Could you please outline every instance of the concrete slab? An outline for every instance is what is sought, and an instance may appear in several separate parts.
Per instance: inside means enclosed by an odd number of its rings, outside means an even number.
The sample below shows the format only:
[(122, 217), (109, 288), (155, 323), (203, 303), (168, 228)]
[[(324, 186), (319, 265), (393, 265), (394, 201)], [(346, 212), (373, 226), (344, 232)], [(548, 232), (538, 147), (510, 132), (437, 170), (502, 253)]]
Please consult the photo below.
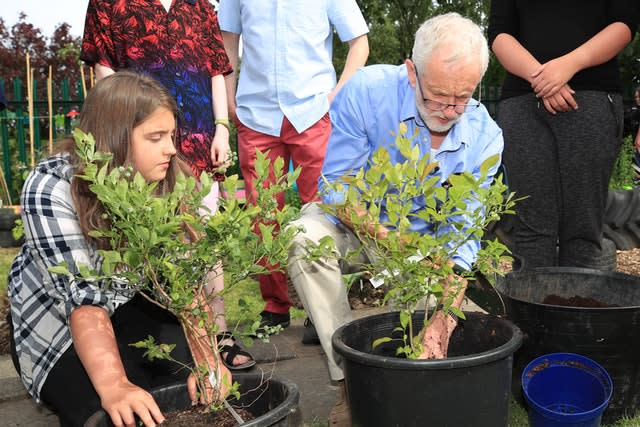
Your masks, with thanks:
[(7, 427), (59, 427), (60, 425), (58, 418), (54, 413), (42, 406), (35, 403), (32, 399), (25, 395), (24, 397), (0, 402), (1, 425)]
[(13, 364), (9, 355), (2, 355), (0, 358), (0, 402), (7, 400), (15, 399), (15, 398), (27, 395), (26, 391), (15, 370)]

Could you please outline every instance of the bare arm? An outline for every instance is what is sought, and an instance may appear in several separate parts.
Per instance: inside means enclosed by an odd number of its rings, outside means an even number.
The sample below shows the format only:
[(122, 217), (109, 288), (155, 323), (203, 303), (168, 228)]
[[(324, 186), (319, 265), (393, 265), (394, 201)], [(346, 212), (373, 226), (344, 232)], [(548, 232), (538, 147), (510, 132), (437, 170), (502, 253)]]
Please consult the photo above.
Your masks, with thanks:
[(367, 59), (369, 54), (368, 36), (365, 34), (348, 41), (349, 49), (344, 68), (335, 88), (328, 95), (330, 103), (334, 99), (336, 95), (349, 78), (357, 71), (357, 69), (365, 65)]
[(225, 31), (221, 31), (226, 52), (233, 70), (233, 72), (225, 77), (226, 92), (228, 113), (230, 118), (235, 120), (236, 116), (236, 103), (235, 99), (237, 83), (237, 76), (239, 56), (239, 43), (240, 35), (238, 34)]
[(531, 82), (532, 78), (531, 75), (541, 64), (521, 45), (519, 41), (509, 34), (501, 33), (495, 39), (492, 45), (492, 50), (501, 64), (508, 72), (528, 81)]
[(131, 383), (127, 378), (118, 349), (112, 325), (107, 311), (100, 307), (94, 306), (82, 306), (75, 309), (70, 316), (70, 327), (75, 349), (97, 393), (100, 397), (102, 406), (111, 418), (115, 426), (134, 425), (134, 414), (137, 414), (147, 427), (154, 426), (164, 420), (162, 413), (151, 395), (143, 389)]
[[(542, 66), (534, 56), (529, 52), (512, 36), (505, 33), (500, 33), (495, 39), (492, 45), (492, 50), (500, 62), (507, 71), (529, 82), (533, 87), (534, 73)], [(566, 82), (553, 96), (549, 95), (543, 101), (545, 107), (549, 113), (554, 114), (560, 111), (565, 112), (578, 107), (577, 103), (573, 97), (574, 92)], [(536, 96), (540, 97), (537, 93)]]
[(612, 59), (631, 41), (632, 35), (630, 30), (624, 23), (616, 22), (609, 25), (586, 42), (567, 54), (549, 61), (536, 69), (532, 74), (532, 86), (539, 97), (543, 97), (553, 95), (579, 71), (604, 63)]
[[(215, 134), (211, 144), (210, 152), (212, 163), (214, 167), (220, 167), (229, 161), (229, 129), (220, 123), (215, 126)], [(215, 119), (229, 120), (225, 79), (223, 75), (219, 74), (211, 78), (212, 90), (212, 106)]]
[(96, 63), (94, 67), (96, 76), (96, 80), (99, 80), (106, 77), (116, 72), (112, 69), (106, 66)]

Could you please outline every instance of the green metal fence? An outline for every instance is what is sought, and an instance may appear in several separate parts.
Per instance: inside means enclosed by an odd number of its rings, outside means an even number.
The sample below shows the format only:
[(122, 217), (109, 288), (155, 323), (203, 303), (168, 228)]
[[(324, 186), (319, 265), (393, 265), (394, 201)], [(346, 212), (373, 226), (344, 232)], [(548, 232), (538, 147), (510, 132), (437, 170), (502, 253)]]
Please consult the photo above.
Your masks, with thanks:
[(74, 121), (71, 112), (79, 110), (84, 100), (82, 82), (78, 81), (73, 85), (66, 79), (52, 83), (53, 87), (52, 93), (62, 94), (59, 98), (52, 99), (53, 121), (51, 118), (48, 99), (39, 99), (37, 94), (43, 90), (38, 90), (38, 83), (35, 79), (32, 84), (33, 102), (33, 147), (31, 147), (29, 107), (25, 82), (20, 77), (8, 82), (0, 79), (0, 84), (8, 101), (6, 110), (0, 111), (0, 136), (1, 150), (0, 155), (2, 171), (9, 193), (8, 198), (5, 191), (0, 191), (4, 203), (12, 202), (16, 204), (22, 182), (22, 172), (26, 169), (30, 169), (33, 163), (37, 162), (43, 154), (47, 153), (49, 149), (49, 127), (52, 122), (52, 141), (57, 141), (62, 135), (70, 134)]

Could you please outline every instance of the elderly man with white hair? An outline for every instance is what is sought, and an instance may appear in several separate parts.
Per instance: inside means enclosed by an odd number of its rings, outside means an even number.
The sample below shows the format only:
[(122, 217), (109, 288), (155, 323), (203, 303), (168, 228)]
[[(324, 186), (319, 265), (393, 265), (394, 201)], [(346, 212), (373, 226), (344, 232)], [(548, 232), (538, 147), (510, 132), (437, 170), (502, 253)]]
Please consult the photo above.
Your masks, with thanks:
[[(373, 65), (362, 68), (348, 81), (332, 103), (331, 110), (332, 129), (319, 186), (325, 203), (331, 203), (336, 195), (325, 191), (326, 182), (334, 182), (346, 174), (354, 174), (367, 167), (371, 155), (381, 146), (389, 151), (392, 161), (404, 160), (394, 142), (402, 123), (423, 156), (430, 156), (440, 166), (433, 172), (443, 185), (451, 174), (470, 172), (479, 175), (480, 165), (489, 157), (502, 154), (503, 147), (502, 132), (484, 107), (473, 96), (487, 68), (489, 57), (487, 42), (481, 29), (470, 20), (454, 13), (429, 18), (416, 32), (412, 58), (401, 65)], [(344, 377), (339, 358), (332, 350), (331, 337), (335, 330), (352, 319), (346, 288), (341, 276), (350, 266), (332, 259), (306, 261), (309, 241), (316, 242), (326, 235), (332, 236), (338, 253), (344, 253), (360, 243), (350, 228), (348, 216), (341, 218), (329, 217), (316, 203), (303, 206), (300, 222), (306, 231), (298, 235), (290, 251), (289, 275), (304, 306), (317, 330), (320, 341), (328, 357), (329, 370), (332, 381), (342, 381)], [(455, 319), (440, 311), (429, 325), (423, 341), (423, 358), (441, 358), (446, 356), (446, 346), (457, 323)], [(459, 269), (466, 270), (471, 268), (479, 248), (479, 241), (471, 241), (459, 248), (450, 261)], [(380, 224), (371, 224), (377, 240), (386, 238), (388, 230)], [(413, 230), (429, 234), (434, 227), (416, 220)], [(452, 304), (459, 308), (465, 292), (459, 292)], [(487, 179), (492, 180), (498, 166), (494, 166)]]

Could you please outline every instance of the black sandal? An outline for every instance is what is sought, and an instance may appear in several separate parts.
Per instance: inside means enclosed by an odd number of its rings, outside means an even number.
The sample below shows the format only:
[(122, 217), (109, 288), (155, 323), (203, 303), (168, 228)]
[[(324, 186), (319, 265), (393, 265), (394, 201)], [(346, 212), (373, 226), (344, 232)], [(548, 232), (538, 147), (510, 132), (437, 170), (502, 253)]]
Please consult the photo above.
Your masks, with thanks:
[[(256, 364), (255, 360), (251, 354), (244, 350), (237, 344), (235, 339), (231, 333), (227, 331), (217, 335), (216, 336), (219, 346), (219, 351), (222, 360), (226, 367), (231, 370), (244, 370), (252, 367)], [(233, 362), (236, 356), (240, 355), (250, 357), (249, 361), (240, 365), (234, 365)], [(233, 345), (221, 345), (220, 342), (229, 339), (233, 340)], [(226, 357), (222, 357), (222, 353), (227, 353)]]

